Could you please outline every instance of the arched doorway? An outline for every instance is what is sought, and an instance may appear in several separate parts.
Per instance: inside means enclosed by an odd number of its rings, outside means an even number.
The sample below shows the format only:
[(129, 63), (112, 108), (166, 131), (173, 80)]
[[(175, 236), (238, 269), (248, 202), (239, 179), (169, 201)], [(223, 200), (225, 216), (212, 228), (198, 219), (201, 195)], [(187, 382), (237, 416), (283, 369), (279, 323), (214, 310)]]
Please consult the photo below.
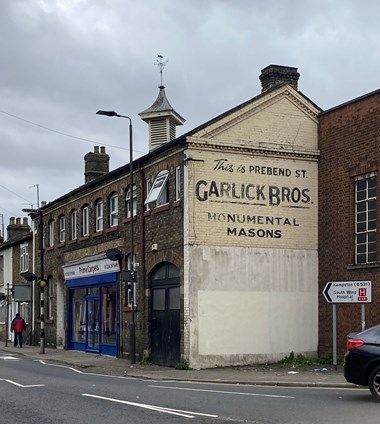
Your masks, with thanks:
[(181, 335), (180, 328), (180, 286), (179, 269), (171, 263), (164, 262), (155, 267), (151, 274), (152, 303), (151, 304), (151, 337), (152, 363), (167, 366), (175, 366), (180, 360), (180, 339)]

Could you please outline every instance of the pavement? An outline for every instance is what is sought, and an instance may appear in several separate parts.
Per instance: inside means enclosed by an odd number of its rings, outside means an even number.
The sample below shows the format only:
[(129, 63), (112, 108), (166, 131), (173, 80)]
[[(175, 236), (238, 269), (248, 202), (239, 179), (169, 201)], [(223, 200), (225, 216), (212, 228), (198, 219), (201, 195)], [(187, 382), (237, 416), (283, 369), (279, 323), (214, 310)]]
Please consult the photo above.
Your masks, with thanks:
[(49, 348), (45, 348), (45, 352), (41, 354), (39, 346), (24, 345), (23, 348), (16, 347), (10, 342), (6, 344), (1, 341), (0, 356), (25, 356), (37, 360), (69, 366), (83, 372), (88, 372), (100, 374), (155, 380), (172, 380), (193, 382), (248, 385), (312, 387), (349, 388), (360, 387), (346, 382), (341, 365), (336, 368), (332, 365), (323, 367), (311, 367), (293, 368), (278, 364), (266, 365), (256, 365), (233, 367), (221, 367), (206, 369), (200, 369), (178, 370), (174, 368), (142, 363), (131, 364), (127, 359), (122, 359), (109, 356), (89, 353), (78, 351)]

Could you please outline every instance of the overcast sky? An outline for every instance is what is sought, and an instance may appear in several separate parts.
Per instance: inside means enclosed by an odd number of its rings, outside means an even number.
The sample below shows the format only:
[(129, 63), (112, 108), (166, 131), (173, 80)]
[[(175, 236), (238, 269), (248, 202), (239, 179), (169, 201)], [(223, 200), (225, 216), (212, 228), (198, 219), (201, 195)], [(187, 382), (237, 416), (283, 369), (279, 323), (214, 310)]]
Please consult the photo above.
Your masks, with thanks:
[(148, 127), (137, 114), (149, 107), (157, 97), (160, 80), (159, 68), (154, 65), (159, 53), (167, 62), (162, 76), (167, 96), (174, 109), (187, 120), (176, 132), (180, 135), (260, 93), (259, 71), (271, 63), (296, 67), (300, 73), (299, 89), (322, 109), (327, 109), (380, 88), (380, 24), (380, 2), (376, 0), (361, 2), (354, 0), (49, 0), (0, 0), (0, 224), (8, 225), (10, 216), (21, 217), (26, 216), (20, 209), (37, 206), (37, 191), (35, 185), (39, 185), (40, 200), (51, 201), (84, 183), (84, 154), (94, 150), (95, 145), (104, 145), (111, 158), (110, 170), (129, 162), (128, 120), (98, 116), (94, 113), (99, 109), (108, 109), (132, 117), (134, 133), (134, 157), (148, 153)]

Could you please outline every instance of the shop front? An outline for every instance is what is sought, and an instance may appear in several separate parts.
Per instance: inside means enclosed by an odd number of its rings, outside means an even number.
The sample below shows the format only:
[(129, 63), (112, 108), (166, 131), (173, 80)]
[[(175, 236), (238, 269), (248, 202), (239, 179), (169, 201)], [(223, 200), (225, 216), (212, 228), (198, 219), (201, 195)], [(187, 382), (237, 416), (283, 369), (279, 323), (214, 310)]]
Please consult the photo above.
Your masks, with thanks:
[(118, 356), (119, 346), (119, 298), (118, 287), (119, 265), (117, 261), (111, 261), (103, 255), (87, 258), (79, 262), (69, 263), (64, 266), (64, 273), (68, 290), (68, 349)]

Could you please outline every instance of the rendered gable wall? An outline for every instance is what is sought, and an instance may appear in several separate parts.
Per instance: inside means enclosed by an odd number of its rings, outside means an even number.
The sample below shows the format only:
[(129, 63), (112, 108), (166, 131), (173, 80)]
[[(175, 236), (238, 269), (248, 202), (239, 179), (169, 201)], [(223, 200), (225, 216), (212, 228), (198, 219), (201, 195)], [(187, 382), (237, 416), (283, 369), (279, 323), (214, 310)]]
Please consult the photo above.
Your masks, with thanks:
[(318, 110), (288, 85), (268, 94), (232, 113), (188, 139), (189, 144), (185, 186), (188, 187), (186, 210), (185, 275), (185, 353), (192, 367), (207, 367), (278, 360), (292, 351), (305, 354), (316, 354), (318, 338), (318, 321), (317, 186), (317, 120)]

